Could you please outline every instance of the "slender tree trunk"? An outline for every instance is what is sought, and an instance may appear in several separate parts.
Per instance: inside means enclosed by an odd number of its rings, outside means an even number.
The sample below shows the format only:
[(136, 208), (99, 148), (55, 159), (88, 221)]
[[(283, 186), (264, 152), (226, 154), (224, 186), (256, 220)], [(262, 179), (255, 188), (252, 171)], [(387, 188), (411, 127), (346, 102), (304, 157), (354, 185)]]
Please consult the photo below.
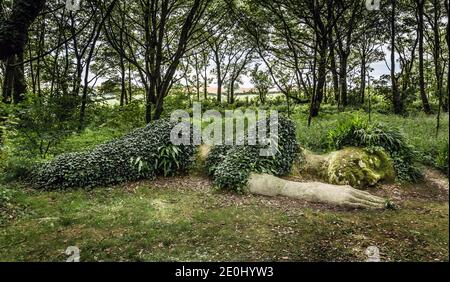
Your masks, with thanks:
[[(447, 18), (446, 35), (448, 58), (450, 58), (450, 22), (449, 18), (450, 10), (449, 0), (445, 0), (445, 7)], [(450, 92), (450, 63), (448, 63), (447, 66), (448, 67), (447, 72), (447, 88), (446, 93), (444, 96), (444, 101), (443, 110), (446, 112), (450, 111), (449, 110), (449, 104), (450, 96), (449, 98)]]
[(146, 116), (145, 114), (147, 124), (151, 122), (152, 120), (152, 97), (155, 97), (154, 90), (153, 88), (152, 90), (152, 85), (150, 85), (150, 86), (146, 91)]
[[(46, 24), (44, 20), (42, 20), (42, 23), (40, 29), (41, 34), (40, 35), (38, 46), (38, 55), (37, 53), (38, 58), (36, 64), (36, 81), (37, 87), (38, 97), (42, 97), (41, 80), (41, 55), (43, 51), (44, 47), (45, 39), (46, 28)], [(67, 43), (66, 46), (67, 48)]]
[(207, 71), (207, 67), (205, 67), (204, 74), (204, 99), (207, 100), (208, 98), (208, 80)]
[(200, 81), (197, 77), (196, 87), (197, 95), (197, 101), (200, 102)]
[(126, 73), (124, 59), (121, 55), (120, 58), (120, 64), (121, 82), (121, 89), (120, 106), (122, 107), (125, 105), (128, 99), (127, 100), (126, 82)]
[(129, 101), (131, 104), (132, 100), (132, 84), (131, 67), (131, 63), (129, 63), (128, 66), (128, 87)]
[(317, 76), (317, 84), (315, 93), (314, 98), (312, 102), (311, 113), (311, 118), (317, 117), (319, 114), (321, 104), (323, 100), (325, 83), (326, 83), (326, 76), (327, 52), (326, 43), (324, 46), (323, 42), (319, 44), (319, 56), (317, 70), (318, 75)]
[(91, 46), (85, 65), (85, 69), (84, 86), (81, 104), (79, 122), (79, 128), (80, 130), (84, 127), (85, 113), (86, 105), (88, 101), (89, 81), (89, 77), (90, 67), (92, 60), (94, 56), (94, 52), (104, 24), (106, 20), (110, 15), (114, 7), (118, 0), (113, 0), (110, 4), (105, 14), (100, 22), (94, 25), (94, 29), (95, 33), (91, 33), (93, 34)]
[(365, 102), (366, 80), (366, 56), (365, 51), (363, 51), (363, 55), (361, 59), (361, 74), (360, 81), (361, 79), (360, 94), (360, 102), (363, 106)]
[(348, 56), (347, 54), (342, 54), (340, 57), (340, 67), (339, 76), (340, 88), (341, 106), (345, 108), (348, 104), (347, 74)]
[(434, 35), (434, 48), (433, 53), (435, 69), (435, 75), (437, 83), (437, 87), (438, 103), (438, 113), (437, 118), (436, 137), (439, 133), (441, 114), (443, 103), (443, 72), (444, 70), (441, 63), (441, 45), (439, 25), (440, 23), (439, 15), (440, 5), (440, 0), (433, 0), (434, 12), (434, 27), (433, 31)]
[(417, 0), (418, 16), (418, 25), (419, 47), (419, 79), (420, 95), (422, 102), (423, 109), (425, 113), (429, 114), (431, 113), (431, 109), (426, 92), (425, 88), (424, 65), (424, 0)]
[(235, 100), (234, 82), (233, 80), (230, 84), (230, 99), (229, 103), (232, 104), (234, 104)]
[(396, 64), (395, 55), (396, 33), (396, 14), (397, 0), (391, 0), (392, 7), (391, 8), (391, 16), (390, 20), (391, 30), (391, 84), (392, 84), (391, 88), (393, 105), (394, 113), (399, 114), (403, 113), (403, 107), (400, 94), (398, 90), (397, 81), (395, 71), (396, 73), (396, 69), (395, 64)]
[(220, 102), (222, 101), (222, 88), (223, 82), (221, 70), (221, 65), (220, 61), (219, 52), (218, 50), (214, 50), (215, 61), (216, 65), (217, 73), (217, 82), (218, 86), (217, 93), (217, 101)]
[(337, 103), (340, 104), (339, 82), (338, 72), (337, 70), (336, 59), (334, 49), (334, 47), (332, 46), (330, 46), (330, 61), (332, 77), (333, 82), (333, 86), (334, 98)]

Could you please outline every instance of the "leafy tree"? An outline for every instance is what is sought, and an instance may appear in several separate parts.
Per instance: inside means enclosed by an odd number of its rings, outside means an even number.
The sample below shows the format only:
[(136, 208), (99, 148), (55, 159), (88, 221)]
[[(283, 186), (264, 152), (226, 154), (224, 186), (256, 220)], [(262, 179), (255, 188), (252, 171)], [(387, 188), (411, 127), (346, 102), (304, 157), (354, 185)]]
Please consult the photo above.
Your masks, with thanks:
[(251, 81), (258, 93), (258, 94), (261, 104), (265, 104), (267, 95), (268, 95), (269, 91), (273, 84), (269, 74), (268, 75), (267, 71), (260, 70), (260, 65), (256, 65), (252, 71), (251, 72)]

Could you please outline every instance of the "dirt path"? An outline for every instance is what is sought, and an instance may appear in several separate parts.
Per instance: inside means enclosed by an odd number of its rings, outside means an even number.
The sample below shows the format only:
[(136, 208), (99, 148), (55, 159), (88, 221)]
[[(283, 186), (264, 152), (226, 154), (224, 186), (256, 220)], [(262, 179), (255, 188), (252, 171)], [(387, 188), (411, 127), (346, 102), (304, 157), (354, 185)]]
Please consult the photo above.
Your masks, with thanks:
[(424, 171), (425, 182), (428, 182), (431, 187), (433, 187), (437, 189), (446, 190), (448, 194), (449, 188), (449, 181), (447, 177), (441, 172), (431, 168), (426, 168)]

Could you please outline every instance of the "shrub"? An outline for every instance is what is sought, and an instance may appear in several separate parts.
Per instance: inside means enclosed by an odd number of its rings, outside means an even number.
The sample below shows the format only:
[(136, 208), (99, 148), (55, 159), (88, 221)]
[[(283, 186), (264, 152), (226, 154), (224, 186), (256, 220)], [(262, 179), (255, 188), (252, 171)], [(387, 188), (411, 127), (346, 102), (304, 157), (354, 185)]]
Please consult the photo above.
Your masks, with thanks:
[(117, 183), (145, 178), (153, 178), (158, 175), (172, 175), (187, 169), (192, 162), (194, 154), (194, 146), (174, 146), (170, 141), (170, 132), (175, 124), (167, 120), (162, 120), (151, 123), (144, 128), (138, 129), (123, 137), (98, 146), (91, 150), (85, 152), (64, 154), (57, 157), (53, 160), (35, 169), (33, 176), (34, 183), (41, 188), (53, 188), (90, 187)]
[(213, 176), (215, 186), (220, 189), (227, 189), (239, 192), (243, 192), (247, 185), (248, 180), (251, 173), (267, 173), (279, 176), (287, 174), (291, 171), (292, 165), (297, 155), (299, 148), (296, 139), (296, 130), (293, 122), (284, 118), (280, 117), (278, 129), (278, 152), (275, 156), (269, 157), (260, 156), (260, 149), (264, 147), (260, 145), (256, 146), (245, 145), (241, 146), (217, 146), (212, 149), (206, 162), (206, 166), (210, 175)]
[(4, 208), (12, 199), (12, 191), (8, 189), (7, 189), (0, 185), (0, 209)]
[(119, 105), (111, 105), (99, 103), (90, 105), (87, 109), (86, 118), (87, 118), (86, 123), (87, 127), (94, 128), (102, 127), (113, 128), (118, 131), (124, 132), (128, 132), (131, 130), (145, 126), (145, 107), (142, 101), (138, 100), (132, 100), (129, 104), (121, 106)]
[(76, 119), (73, 118), (74, 112), (74, 104), (77, 104), (76, 99), (54, 96), (35, 97), (31, 95), (27, 100), (20, 104), (11, 106), (9, 116), (10, 124), (7, 130), (14, 131), (14, 134), (9, 134), (8, 138), (13, 143), (17, 153), (22, 156), (26, 154), (33, 155), (38, 155), (43, 158), (47, 156), (53, 148), (57, 146), (63, 139), (76, 129), (77, 125)]
[(7, 182), (17, 180), (28, 180), (33, 171), (33, 167), (42, 160), (38, 157), (26, 156), (19, 156), (12, 155), (8, 156), (4, 156), (4, 158), (0, 158), (0, 160), (2, 163), (0, 166), (0, 181), (4, 181)]
[(393, 160), (398, 180), (410, 182), (418, 180), (421, 176), (420, 171), (414, 166), (417, 155), (412, 146), (408, 144), (402, 134), (396, 129), (389, 128), (377, 123), (370, 123), (366, 120), (358, 117), (353, 117), (355, 118), (339, 123), (337, 127), (329, 132), (328, 137), (328, 142), (330, 149), (341, 149), (348, 146), (365, 147), (380, 147), (387, 151)]
[(444, 144), (440, 150), (439, 149), (438, 155), (436, 159), (436, 167), (442, 171), (443, 172), (447, 174), (448, 177), (449, 173), (449, 144), (447, 143), (448, 144)]

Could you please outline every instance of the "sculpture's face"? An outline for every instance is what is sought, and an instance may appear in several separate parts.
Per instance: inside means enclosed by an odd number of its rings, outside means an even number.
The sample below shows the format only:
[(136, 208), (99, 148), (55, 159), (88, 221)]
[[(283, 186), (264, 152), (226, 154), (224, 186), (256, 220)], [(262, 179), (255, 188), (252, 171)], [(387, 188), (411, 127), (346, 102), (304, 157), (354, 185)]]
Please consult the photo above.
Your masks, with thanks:
[(358, 148), (348, 148), (335, 152), (330, 155), (327, 174), (328, 180), (331, 184), (346, 185), (350, 185), (356, 188), (363, 188), (376, 185), (379, 182), (384, 180), (389, 181), (393, 180), (395, 176), (394, 168), (392, 162), (386, 153), (382, 151), (371, 152)]

